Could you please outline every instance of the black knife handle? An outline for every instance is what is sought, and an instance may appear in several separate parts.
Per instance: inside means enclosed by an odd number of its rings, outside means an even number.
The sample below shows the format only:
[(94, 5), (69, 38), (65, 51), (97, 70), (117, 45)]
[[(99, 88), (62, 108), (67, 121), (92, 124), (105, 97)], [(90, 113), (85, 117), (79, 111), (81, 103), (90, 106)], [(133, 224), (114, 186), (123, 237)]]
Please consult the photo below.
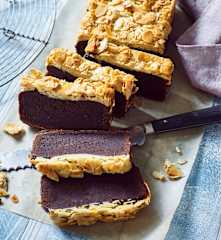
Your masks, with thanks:
[(221, 105), (217, 105), (209, 108), (204, 109), (186, 113), (176, 115), (162, 119), (152, 121), (152, 125), (155, 132), (159, 133), (178, 130), (188, 128), (196, 127), (215, 123), (221, 122)]

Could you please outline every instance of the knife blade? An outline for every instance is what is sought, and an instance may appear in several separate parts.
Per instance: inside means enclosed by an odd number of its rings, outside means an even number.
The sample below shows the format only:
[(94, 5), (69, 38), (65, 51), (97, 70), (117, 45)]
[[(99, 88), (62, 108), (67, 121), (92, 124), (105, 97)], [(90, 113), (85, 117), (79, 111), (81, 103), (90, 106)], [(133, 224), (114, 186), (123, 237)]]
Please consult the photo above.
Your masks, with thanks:
[(145, 143), (146, 137), (149, 134), (157, 133), (155, 134), (180, 130), (188, 128), (192, 128), (221, 122), (221, 105), (216, 105), (218, 106), (214, 106), (207, 108), (195, 111), (180, 114), (160, 119), (145, 123), (141, 125), (134, 126), (129, 128), (129, 132), (131, 137), (131, 141), (133, 146), (141, 146)]

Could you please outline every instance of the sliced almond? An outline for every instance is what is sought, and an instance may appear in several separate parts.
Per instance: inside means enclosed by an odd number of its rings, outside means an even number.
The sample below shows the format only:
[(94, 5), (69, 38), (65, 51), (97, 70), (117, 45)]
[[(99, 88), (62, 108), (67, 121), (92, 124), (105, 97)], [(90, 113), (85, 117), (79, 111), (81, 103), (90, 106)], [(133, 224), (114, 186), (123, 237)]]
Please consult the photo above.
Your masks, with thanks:
[(146, 31), (145, 33), (144, 31), (142, 38), (146, 43), (150, 43), (153, 42), (154, 39), (153, 34), (151, 31)]
[(103, 52), (104, 51), (108, 48), (108, 39), (106, 38), (104, 39), (103, 40), (99, 42), (99, 46), (97, 50), (97, 52), (98, 54)]
[(1, 172), (0, 173), (0, 197), (7, 197), (9, 195), (7, 191), (8, 187), (8, 182), (7, 175), (5, 173)]
[(166, 173), (171, 180), (176, 180), (182, 178), (184, 176), (180, 168), (175, 164), (170, 162), (171, 161), (166, 160), (164, 164), (164, 168)]
[(12, 202), (16, 204), (19, 203), (19, 199), (18, 198), (15, 194), (10, 197), (10, 198)]
[(18, 124), (12, 123), (9, 123), (5, 124), (5, 125), (3, 129), (4, 131), (5, 132), (10, 135), (15, 136), (13, 135), (18, 135), (24, 132), (24, 129), (20, 126)]
[(105, 15), (105, 14), (107, 10), (107, 6), (105, 5), (100, 4), (100, 5), (97, 6), (95, 11), (95, 15), (97, 18)]

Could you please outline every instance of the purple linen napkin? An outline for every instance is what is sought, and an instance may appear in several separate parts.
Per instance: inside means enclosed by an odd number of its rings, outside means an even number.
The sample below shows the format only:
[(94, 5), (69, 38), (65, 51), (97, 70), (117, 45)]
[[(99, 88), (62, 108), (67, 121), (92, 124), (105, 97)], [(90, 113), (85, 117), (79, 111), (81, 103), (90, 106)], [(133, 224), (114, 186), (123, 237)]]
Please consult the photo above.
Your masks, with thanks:
[(196, 19), (193, 25), (177, 40), (176, 45), (185, 69), (191, 81), (193, 86), (209, 93), (219, 96), (221, 96), (221, 16), (220, 12), (221, 6), (221, 0), (180, 0), (182, 7)]

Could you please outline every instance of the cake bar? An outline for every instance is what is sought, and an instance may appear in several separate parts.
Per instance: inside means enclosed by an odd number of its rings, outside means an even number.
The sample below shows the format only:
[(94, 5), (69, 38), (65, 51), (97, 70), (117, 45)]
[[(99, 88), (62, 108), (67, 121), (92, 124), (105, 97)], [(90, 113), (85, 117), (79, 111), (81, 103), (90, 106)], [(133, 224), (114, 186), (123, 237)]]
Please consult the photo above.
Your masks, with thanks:
[(72, 225), (76, 224), (81, 225), (88, 225), (96, 223), (97, 221), (110, 222), (125, 220), (135, 217), (136, 213), (141, 209), (149, 205), (150, 199), (150, 192), (148, 186), (144, 181), (137, 167), (133, 166), (133, 168), (128, 172), (124, 174), (115, 174), (114, 176), (110, 174), (104, 174), (100, 176), (85, 174), (85, 178), (65, 178), (58, 182), (51, 180), (44, 176), (41, 181), (41, 202), (42, 206), (48, 213), (54, 222), (59, 225)]
[(138, 90), (137, 94), (156, 100), (164, 100), (168, 89), (171, 85), (172, 75), (174, 67), (172, 61), (168, 58), (164, 58), (159, 56), (144, 52), (132, 49), (124, 45), (117, 45), (113, 43), (109, 42), (108, 38), (101, 39), (97, 36), (93, 36), (88, 42), (87, 46), (85, 49), (86, 53), (85, 57), (89, 59), (94, 60), (105, 66), (108, 65), (117, 68), (135, 76), (138, 81), (137, 82)]
[(46, 76), (41, 72), (37, 70), (32, 70), (29, 74), (23, 77), (21, 83), (22, 90), (19, 95), (19, 107), (20, 119), (25, 123), (33, 127), (41, 129), (72, 129), (76, 130), (81, 129), (108, 129), (112, 118), (112, 109), (114, 105), (115, 94), (113, 88), (101, 81), (92, 81), (82, 78), (78, 78), (72, 83), (49, 76)]
[(107, 37), (112, 43), (127, 45), (132, 48), (140, 49), (161, 54), (164, 54), (166, 40), (167, 40), (172, 28), (172, 23), (176, 0), (108, 0), (90, 0), (86, 14), (81, 23), (81, 28), (76, 47), (79, 54), (84, 54), (84, 47), (86, 46), (87, 42), (92, 35), (97, 35), (104, 38)]
[(127, 74), (117, 69), (114, 69), (110, 67), (103, 67), (99, 64), (85, 59), (78, 54), (62, 48), (58, 48), (52, 50), (48, 57), (46, 62), (47, 74), (55, 77), (69, 81), (74, 81), (78, 77), (88, 78), (92, 81), (100, 81), (104, 82), (108, 84), (116, 90), (115, 99), (115, 106), (113, 110), (115, 116), (122, 116), (126, 112), (129, 107), (131, 98), (136, 91), (135, 78), (133, 75)]
[(100, 175), (104, 173), (114, 174), (116, 173), (121, 174), (129, 171), (132, 167), (131, 158), (131, 144), (129, 135), (127, 131), (113, 129), (109, 131), (86, 130), (82, 131), (60, 130), (43, 131), (37, 134), (34, 140), (30, 160), (36, 169), (52, 180), (59, 181), (59, 177), (67, 178), (70, 177), (83, 177), (85, 172), (96, 175)]

